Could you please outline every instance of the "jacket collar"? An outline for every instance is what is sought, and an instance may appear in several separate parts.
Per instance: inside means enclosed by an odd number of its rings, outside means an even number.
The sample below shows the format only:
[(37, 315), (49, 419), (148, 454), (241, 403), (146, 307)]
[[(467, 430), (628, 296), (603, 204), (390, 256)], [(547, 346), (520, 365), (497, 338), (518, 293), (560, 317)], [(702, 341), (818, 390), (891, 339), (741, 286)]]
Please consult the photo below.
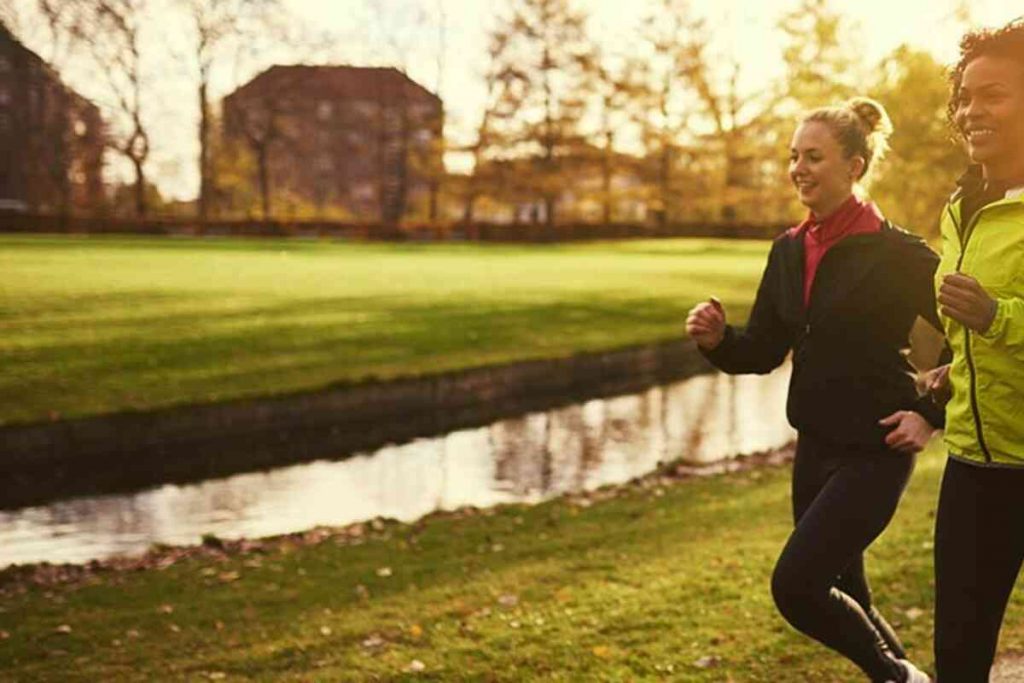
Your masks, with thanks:
[[(839, 276), (834, 278), (827, 288), (818, 288), (812, 291), (812, 302), (815, 316), (819, 316), (845, 297), (863, 281), (879, 263), (888, 251), (883, 245), (903, 234), (887, 219), (882, 219), (881, 231), (847, 236), (829, 250), (850, 254), (854, 256), (846, 261)], [(802, 308), (805, 255), (803, 235), (787, 233), (783, 250), (787, 268), (800, 276), (787, 278), (787, 299)]]

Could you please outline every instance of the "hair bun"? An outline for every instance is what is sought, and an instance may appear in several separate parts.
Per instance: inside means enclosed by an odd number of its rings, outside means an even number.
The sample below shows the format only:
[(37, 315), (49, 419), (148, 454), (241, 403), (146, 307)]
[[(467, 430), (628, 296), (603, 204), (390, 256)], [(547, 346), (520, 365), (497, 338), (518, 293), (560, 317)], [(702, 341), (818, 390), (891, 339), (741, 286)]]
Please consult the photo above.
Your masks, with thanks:
[(848, 101), (845, 106), (854, 113), (864, 126), (868, 135), (880, 134), (883, 138), (887, 138), (893, 131), (892, 123), (883, 105), (872, 99), (865, 97), (857, 97)]

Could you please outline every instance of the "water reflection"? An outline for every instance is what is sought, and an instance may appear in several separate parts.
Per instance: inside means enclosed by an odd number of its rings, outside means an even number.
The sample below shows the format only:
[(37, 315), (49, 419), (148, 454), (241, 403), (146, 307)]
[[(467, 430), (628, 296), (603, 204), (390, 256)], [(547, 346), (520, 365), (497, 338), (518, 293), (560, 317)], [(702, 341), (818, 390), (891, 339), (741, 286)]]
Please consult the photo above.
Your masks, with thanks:
[(169, 485), (135, 494), (81, 498), (0, 514), (0, 565), (37, 561), (76, 562), (145, 550), (151, 543), (193, 544), (206, 532), (227, 538), (273, 535), (324, 525), (340, 525), (381, 516), (411, 521), (435, 510), (513, 502), (535, 502), (556, 495), (626, 481), (654, 469), (659, 463), (679, 459), (702, 464), (733, 455), (760, 451), (789, 442), (794, 436), (783, 415), (790, 368), (786, 366), (765, 377), (706, 375), (626, 396), (597, 400), (496, 422), (485, 427), (455, 431), (442, 437), (418, 440), (337, 461), (320, 461), (181, 486)]

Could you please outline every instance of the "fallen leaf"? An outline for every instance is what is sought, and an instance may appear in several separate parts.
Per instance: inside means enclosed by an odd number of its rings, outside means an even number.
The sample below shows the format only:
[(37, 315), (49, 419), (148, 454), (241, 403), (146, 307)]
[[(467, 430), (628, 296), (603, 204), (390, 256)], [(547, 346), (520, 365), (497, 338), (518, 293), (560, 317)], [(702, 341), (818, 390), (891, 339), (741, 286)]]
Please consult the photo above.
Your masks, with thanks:
[(712, 655), (708, 655), (700, 658), (694, 662), (694, 666), (704, 669), (717, 666), (720, 661), (718, 657)]
[(367, 638), (362, 641), (362, 646), (367, 649), (371, 649), (379, 647), (384, 645), (385, 641), (377, 634), (373, 634)]
[(4, 630), (0, 630), (0, 640), (6, 640), (10, 638), (10, 634), (8, 631)]
[(422, 661), (418, 660), (413, 660), (406, 668), (406, 672), (421, 672), (426, 669), (426, 665)]
[(592, 653), (596, 656), (602, 659), (609, 659), (612, 655), (612, 648), (608, 646), (604, 645), (599, 645), (592, 648)]
[(134, 629), (130, 629), (126, 631), (126, 636), (130, 638), (138, 638), (140, 637), (140, 633), (138, 630)]
[(70, 634), (72, 631), (71, 625), (63, 624), (55, 628), (55, 633), (66, 635), (66, 634)]
[(332, 632), (331, 628), (327, 626), (321, 626), (320, 631), (321, 635), (325, 636), (329, 636), (333, 633)]
[(222, 582), (227, 583), (237, 581), (240, 577), (239, 572), (235, 571), (226, 571), (228, 572), (223, 572), (218, 575), (218, 579)]
[(180, 627), (177, 625), (173, 623), (169, 624), (169, 628), (172, 632), (176, 633), (180, 633), (181, 631)]
[(381, 567), (376, 570), (376, 575), (379, 577), (388, 577), (392, 576), (392, 569), (389, 567)]
[(924, 610), (920, 608), (916, 607), (912, 607), (904, 611), (905, 616), (910, 620), (913, 621), (924, 615)]
[(173, 606), (169, 604), (163, 604), (158, 608), (158, 612), (164, 614), (173, 614), (174, 610)]
[(497, 598), (498, 603), (506, 607), (511, 607), (515, 606), (520, 602), (517, 596), (513, 594), (503, 594)]
[(413, 624), (409, 629), (410, 636), (415, 639), (420, 638), (423, 634), (423, 630), (421, 626), (417, 624)]
[(222, 680), (226, 679), (227, 675), (226, 673), (217, 671), (218, 672), (210, 672), (207, 677), (211, 680)]

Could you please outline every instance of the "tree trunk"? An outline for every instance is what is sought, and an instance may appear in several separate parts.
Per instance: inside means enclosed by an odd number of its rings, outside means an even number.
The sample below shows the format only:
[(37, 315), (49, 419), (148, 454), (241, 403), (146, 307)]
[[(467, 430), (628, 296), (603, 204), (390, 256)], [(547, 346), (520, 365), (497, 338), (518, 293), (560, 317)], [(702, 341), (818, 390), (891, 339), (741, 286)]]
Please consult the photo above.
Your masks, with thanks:
[(143, 219), (147, 214), (147, 205), (145, 193), (145, 189), (146, 181), (141, 159), (132, 158), (132, 163), (134, 167), (136, 176), (134, 188), (136, 215)]
[(205, 80), (200, 83), (198, 91), (200, 116), (199, 129), (199, 161), (200, 183), (197, 207), (200, 224), (205, 224), (209, 214), (209, 206), (211, 190), (211, 171), (209, 141), (210, 133), (209, 106), (207, 90), (208, 86)]
[(269, 220), (271, 213), (268, 163), (266, 146), (262, 146), (257, 151), (257, 156), (260, 194), (263, 220)]

